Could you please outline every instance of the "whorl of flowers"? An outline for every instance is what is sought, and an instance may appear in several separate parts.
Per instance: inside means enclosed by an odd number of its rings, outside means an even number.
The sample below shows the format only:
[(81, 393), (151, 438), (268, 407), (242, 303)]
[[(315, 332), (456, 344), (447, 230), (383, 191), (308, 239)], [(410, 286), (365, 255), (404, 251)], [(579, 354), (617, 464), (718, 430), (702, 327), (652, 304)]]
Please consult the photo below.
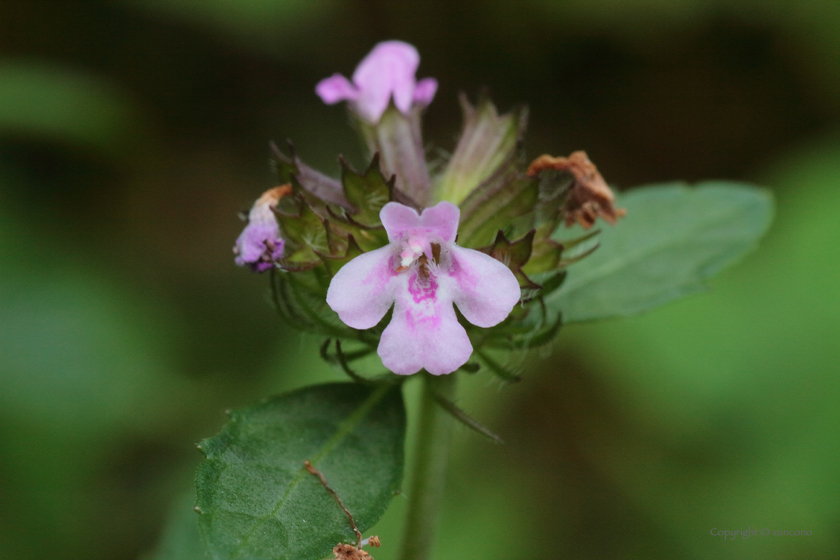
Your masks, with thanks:
[(369, 151), (370, 165), (360, 173), (341, 159), (341, 178), (331, 178), (303, 164), (290, 146), (287, 154), (272, 146), (281, 186), (266, 192), (251, 208), (248, 223), (235, 245), (236, 263), (260, 272), (271, 270), (273, 296), (279, 312), (296, 327), (328, 337), (321, 354), (355, 376), (349, 365), (376, 350), (384, 366), (393, 373), (410, 374), (423, 370), (436, 375), (478, 367), (469, 361), (475, 352), (495, 374), (510, 375), (485, 353), (490, 349), (515, 350), (549, 342), (560, 326), (541, 311), (541, 297), (561, 285), (567, 265), (589, 253), (578, 251), (571, 259), (563, 253), (593, 234), (562, 242), (561, 226), (579, 225), (590, 229), (599, 217), (612, 225), (622, 214), (609, 187), (583, 151), (566, 158), (543, 155), (523, 169), (521, 143), (526, 123), (525, 108), (500, 116), (491, 102), (481, 98), (475, 107), (462, 95), (464, 122), (460, 140), (440, 175), (430, 176), (421, 134), (421, 114), (434, 97), (438, 83), (433, 79), (415, 80), (420, 59), (415, 48), (398, 40), (381, 43), (358, 65), (350, 81), (338, 73), (318, 83), (316, 92), (326, 104), (346, 101)]

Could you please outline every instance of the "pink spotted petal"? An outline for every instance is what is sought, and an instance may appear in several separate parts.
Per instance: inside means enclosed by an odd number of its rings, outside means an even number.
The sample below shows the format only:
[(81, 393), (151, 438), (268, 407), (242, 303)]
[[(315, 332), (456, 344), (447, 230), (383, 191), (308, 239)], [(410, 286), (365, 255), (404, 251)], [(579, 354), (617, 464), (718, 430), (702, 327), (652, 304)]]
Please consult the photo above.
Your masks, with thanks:
[(520, 289), (518, 281), (508, 267), (497, 260), (481, 252), (452, 245), (449, 250), (452, 261), (448, 276), (442, 276), (441, 280), (452, 293), (452, 298), (459, 310), (470, 323), (485, 328), (498, 324), (508, 316), (520, 299)]
[(337, 73), (319, 82), (316, 87), (316, 92), (325, 104), (334, 104), (338, 102), (348, 100), (353, 101), (359, 97), (359, 91), (342, 75)]
[(463, 327), (458, 323), (452, 304), (444, 290), (438, 289), (436, 298), (418, 300), (406, 287), (402, 286), (396, 290), (400, 293), (396, 301), (392, 320), (382, 334), (377, 351), (384, 365), (392, 372), (403, 375), (413, 374), (423, 369), (434, 375), (439, 375), (454, 372), (468, 360), (472, 352), (471, 343)]
[(394, 300), (391, 285), (394, 277), (390, 263), (393, 253), (392, 246), (387, 246), (358, 256), (343, 266), (333, 278), (328, 289), (326, 300), (328, 305), (336, 312), (344, 323), (353, 328), (364, 329), (373, 327), (384, 317)]
[(426, 78), (419, 81), (416, 85), (413, 96), (414, 102), (420, 105), (425, 106), (429, 105), (433, 100), (438, 88), (438, 83), (436, 79), (432, 78)]
[(353, 82), (361, 92), (356, 102), (357, 109), (369, 121), (377, 123), (386, 109), (392, 97), (397, 108), (404, 113), (408, 113), (413, 100), (416, 81), (415, 75), (420, 59), (417, 50), (409, 44), (399, 41), (386, 41), (378, 44), (360, 63), (353, 74)]

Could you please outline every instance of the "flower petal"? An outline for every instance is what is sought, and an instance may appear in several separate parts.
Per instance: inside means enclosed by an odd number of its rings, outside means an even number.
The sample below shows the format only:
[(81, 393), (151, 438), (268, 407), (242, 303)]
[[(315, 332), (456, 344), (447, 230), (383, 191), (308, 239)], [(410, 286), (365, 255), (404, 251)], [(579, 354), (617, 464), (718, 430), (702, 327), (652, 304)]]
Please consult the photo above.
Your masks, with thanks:
[(380, 212), (380, 219), (388, 234), (389, 241), (393, 243), (402, 239), (409, 233), (432, 237), (449, 244), (454, 241), (457, 233), (460, 211), (457, 206), (444, 200), (433, 207), (424, 209), (420, 216), (413, 208), (394, 202), (390, 202), (385, 205)]
[(410, 289), (411, 276), (403, 274), (400, 278), (400, 286), (395, 287), (397, 297), (391, 322), (382, 334), (377, 351), (384, 365), (392, 372), (404, 375), (412, 374), (424, 369), (435, 376), (454, 372), (468, 360), (472, 352), (471, 343), (463, 327), (459, 324), (451, 301), (445, 289), (419, 290)]
[(443, 241), (447, 243), (453, 243), (456, 237), (459, 223), (460, 211), (457, 206), (447, 201), (442, 201), (435, 206), (424, 209), (420, 217), (420, 226), (437, 236)]
[(393, 94), (394, 103), (401, 112), (408, 113), (413, 99), (416, 81), (415, 75), (420, 59), (417, 50), (409, 44), (399, 41), (387, 41), (378, 44), (360, 63), (353, 74), (353, 82), (359, 89), (360, 95), (356, 102), (357, 109), (369, 121), (377, 123), (386, 109)]
[(420, 224), (420, 215), (412, 208), (396, 202), (389, 202), (384, 205), (380, 212), (380, 219), (388, 235), (389, 242), (393, 243), (401, 240), (407, 231), (418, 228)]
[(257, 262), (266, 250), (265, 240), (273, 241), (272, 242), (279, 239), (279, 228), (275, 225), (256, 223), (245, 227), (236, 242), (237, 255), (236, 264), (242, 266), (248, 263)]
[(359, 96), (358, 90), (342, 75), (337, 73), (330, 77), (322, 80), (316, 85), (316, 93), (322, 100), (325, 104), (334, 104), (340, 101), (349, 100), (356, 100)]
[(333, 278), (328, 289), (326, 300), (328, 305), (336, 312), (344, 323), (353, 328), (366, 329), (374, 326), (385, 316), (393, 301), (391, 286), (396, 266), (390, 266), (394, 251), (390, 245), (358, 256), (343, 266)]
[(506, 318), (520, 299), (520, 289), (518, 281), (508, 267), (499, 261), (481, 252), (452, 245), (450, 249), (451, 263), (448, 276), (442, 276), (441, 282), (445, 284), (459, 310), (469, 322), (477, 326), (486, 328), (496, 325)]
[(426, 106), (430, 104), (434, 98), (435, 95), (438, 88), (438, 83), (436, 79), (432, 78), (425, 78), (417, 82), (414, 91), (413, 98), (414, 102), (420, 105)]

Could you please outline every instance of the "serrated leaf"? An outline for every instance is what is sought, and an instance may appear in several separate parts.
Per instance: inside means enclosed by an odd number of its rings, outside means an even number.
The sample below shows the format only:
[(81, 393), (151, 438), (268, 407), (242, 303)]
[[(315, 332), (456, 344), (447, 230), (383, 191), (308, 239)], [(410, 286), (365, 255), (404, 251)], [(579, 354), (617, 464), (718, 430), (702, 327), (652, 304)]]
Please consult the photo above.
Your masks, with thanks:
[(367, 170), (362, 174), (355, 171), (342, 158), (341, 162), (342, 174), (342, 184), (346, 198), (358, 211), (352, 215), (352, 221), (366, 227), (380, 227), (379, 213), (383, 206), (391, 200), (395, 179), (386, 180), (379, 167), (379, 155), (375, 154)]
[(706, 182), (693, 187), (678, 183), (636, 189), (619, 197), (628, 214), (615, 227), (604, 227), (599, 237), (600, 248), (590, 256), (569, 268), (568, 277), (560, 289), (544, 299), (551, 313), (563, 312), (564, 323), (637, 314), (702, 289), (706, 280), (753, 249), (769, 227), (773, 213), (773, 199), (769, 192), (745, 184), (730, 182)]
[(214, 559), (317, 560), (326, 557), (337, 543), (357, 540), (347, 517), (317, 478), (305, 471), (304, 461), (309, 460), (324, 476), (351, 514), (361, 531), (366, 531), (381, 517), (402, 482), (405, 411), (399, 386), (370, 386), (353, 383), (336, 383), (301, 389), (234, 412), (221, 433), (200, 443), (206, 459), (199, 467), (196, 479), (201, 532)]
[(500, 116), (494, 105), (486, 96), (479, 100), (477, 106), (473, 107), (463, 93), (460, 97), (464, 121), (462, 133), (454, 153), (437, 188), (438, 200), (446, 200), (459, 204), (476, 188), (500, 169), (507, 166), (518, 158), (517, 152), (527, 123), (527, 108), (522, 107)]

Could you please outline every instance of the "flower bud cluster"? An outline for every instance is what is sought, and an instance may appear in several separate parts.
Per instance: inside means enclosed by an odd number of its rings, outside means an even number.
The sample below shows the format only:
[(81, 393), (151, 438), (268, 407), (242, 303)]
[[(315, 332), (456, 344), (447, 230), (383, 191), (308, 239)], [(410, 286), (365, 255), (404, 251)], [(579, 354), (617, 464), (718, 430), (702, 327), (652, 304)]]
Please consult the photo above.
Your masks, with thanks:
[[(328, 104), (345, 101), (368, 151), (371, 164), (361, 173), (341, 159), (341, 177), (334, 179), (305, 165), (290, 146), (286, 154), (272, 145), (280, 186), (263, 194), (250, 212), (248, 224), (236, 244), (237, 263), (259, 272), (270, 270), (275, 304), (284, 317), (299, 328), (338, 340), (358, 342), (359, 351), (329, 353), (329, 339), (321, 354), (349, 371), (348, 363), (377, 350), (385, 366), (393, 373), (408, 374), (423, 370), (439, 375), (475, 367), (467, 360), (489, 348), (519, 349), (550, 342), (560, 323), (548, 324), (540, 305), (542, 297), (561, 286), (567, 266), (589, 253), (585, 250), (568, 257), (569, 249), (591, 238), (597, 231), (563, 242), (559, 227), (577, 224), (589, 230), (599, 218), (611, 224), (624, 214), (614, 207), (614, 195), (584, 152), (575, 152), (569, 158), (542, 156), (526, 167), (521, 145), (528, 113), (523, 107), (501, 116), (486, 97), (473, 105), (462, 95), (463, 131), (451, 157), (436, 175), (430, 174), (421, 134), (421, 116), (438, 89), (435, 79), (415, 80), (419, 57), (414, 47), (394, 40), (377, 45), (357, 68), (350, 81), (338, 74), (319, 82), (315, 92)], [(490, 369), (505, 376), (500, 366), (485, 358)]]

